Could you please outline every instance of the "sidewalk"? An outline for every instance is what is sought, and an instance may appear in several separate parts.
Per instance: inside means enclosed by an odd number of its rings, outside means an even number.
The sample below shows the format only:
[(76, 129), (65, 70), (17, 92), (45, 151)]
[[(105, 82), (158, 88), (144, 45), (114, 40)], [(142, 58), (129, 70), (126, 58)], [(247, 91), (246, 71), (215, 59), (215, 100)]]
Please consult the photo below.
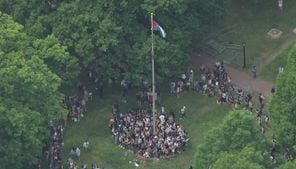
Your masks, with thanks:
[[(230, 77), (233, 84), (242, 88), (242, 89), (249, 90), (259, 93), (261, 93), (265, 96), (269, 98), (271, 98), (271, 90), (274, 85), (273, 83), (259, 79), (258, 78), (254, 79), (251, 75), (251, 71), (250, 74), (243, 72), (226, 65), (226, 69), (228, 74)], [(203, 64), (207, 67), (212, 67), (215, 63), (216, 61), (211, 58), (204, 55), (197, 54), (192, 56), (192, 64), (197, 70), (201, 64)]]

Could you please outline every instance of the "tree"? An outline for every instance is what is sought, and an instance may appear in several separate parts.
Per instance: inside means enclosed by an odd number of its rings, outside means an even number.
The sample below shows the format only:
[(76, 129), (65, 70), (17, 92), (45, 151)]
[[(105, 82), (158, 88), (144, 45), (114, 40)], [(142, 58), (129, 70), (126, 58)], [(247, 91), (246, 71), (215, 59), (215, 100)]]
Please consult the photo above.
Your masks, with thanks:
[(76, 79), (79, 72), (79, 68), (77, 59), (71, 55), (69, 53), (66, 46), (61, 45), (56, 37), (52, 35), (50, 35), (44, 39), (37, 39), (33, 41), (34, 55), (36, 55), (40, 56), (42, 60), (44, 60), (45, 64), (49, 67), (52, 72), (56, 74), (61, 78), (63, 83), (68, 84), (73, 84)]
[[(106, 79), (111, 77), (115, 79), (125, 78), (139, 84), (144, 80), (148, 81), (150, 78), (150, 49), (151, 45), (150, 36), (150, 13), (153, 12), (157, 15), (155, 17), (168, 33), (166, 40), (155, 38), (156, 62), (156, 74), (158, 80), (178, 74), (185, 71), (189, 64), (190, 60), (190, 46), (193, 39), (201, 39), (207, 30), (211, 27), (217, 26), (223, 19), (224, 14), (226, 13), (229, 0), (224, 1), (216, 0), (205, 0), (199, 1), (189, 0), (177, 0), (173, 1), (165, 0), (157, 0), (148, 1), (144, 0), (116, 1), (102, 0), (66, 1), (60, 1), (48, 0), (55, 5), (55, 8), (47, 7), (48, 1), (35, 3), (31, 1), (24, 3), (14, 3), (10, 1), (0, 4), (0, 9), (8, 7), (5, 11), (13, 14), (22, 12), (23, 10), (30, 14), (26, 17), (20, 17), (19, 20), (23, 20), (28, 34), (40, 38), (44, 38), (53, 33), (62, 44), (67, 46), (71, 55), (73, 55), (78, 59), (83, 67), (96, 72), (101, 77)], [(13, 15), (17, 17), (20, 15)]]
[(296, 160), (292, 160), (294, 161), (290, 161), (280, 166), (279, 169), (295, 169), (296, 167)]
[(27, 169), (36, 168), (36, 164), (42, 153), (43, 142), (48, 136), (48, 121), (60, 119), (66, 111), (62, 104), (63, 95), (59, 90), (62, 83), (62, 79), (63, 75), (60, 76), (54, 73), (46, 63), (48, 61), (52, 59), (61, 64), (64, 60), (54, 60), (57, 58), (65, 58), (68, 56), (51, 56), (51, 54), (57, 55), (65, 52), (61, 46), (57, 44), (49, 45), (50, 39), (40, 40), (35, 40), (22, 32), (22, 26), (14, 22), (8, 15), (0, 13), (0, 75), (1, 79), (0, 88), (0, 154), (0, 168), (20, 168)]
[[(208, 135), (206, 136), (205, 143), (200, 145), (196, 153), (194, 162), (195, 168), (208, 168), (217, 162), (220, 165), (219, 158), (223, 157), (223, 152), (230, 155), (220, 160), (220, 161), (229, 160), (233, 157), (234, 154), (239, 154), (240, 152), (243, 154), (248, 152), (247, 149), (245, 151), (241, 151), (246, 147), (251, 147), (257, 154), (261, 153), (262, 155), (267, 145), (266, 139), (261, 132), (260, 127), (250, 112), (246, 110), (233, 110), (226, 116), (221, 125), (209, 131)], [(254, 161), (252, 162), (260, 162), (259, 165), (263, 165), (263, 161), (266, 166), (268, 163), (264, 157), (264, 160)], [(245, 161), (249, 161), (246, 158)]]
[(220, 157), (218, 157), (218, 160), (213, 164), (213, 168), (216, 169), (264, 169), (264, 166), (261, 165), (263, 161), (263, 157), (261, 153), (261, 152), (256, 151), (254, 148), (250, 147), (244, 147), (240, 152), (236, 153), (221, 153)]
[(61, 45), (56, 37), (52, 35), (50, 35), (44, 39), (36, 39), (29, 36), (23, 31), (23, 26), (14, 22), (11, 18), (4, 14), (0, 13), (1, 24), (2, 23), (0, 28), (2, 28), (0, 33), (1, 39), (0, 45), (0, 50), (6, 53), (10, 53), (13, 51), (17, 51), (21, 53), (26, 57), (30, 57), (35, 56), (39, 57), (42, 61), (47, 64), (47, 66), (63, 80), (63, 83), (69, 83), (74, 81), (79, 73), (79, 69), (77, 59), (68, 53), (66, 46)]
[(1, 138), (0, 143), (0, 168), (31, 168), (33, 165), (38, 163), (38, 160), (42, 151), (42, 139), (44, 139), (44, 131), (47, 129), (40, 126), (44, 126), (42, 124), (42, 118), (40, 113), (33, 111), (29, 108), (25, 106), (20, 105), (20, 103), (16, 103), (8, 105), (3, 105), (3, 100), (1, 97), (0, 102), (0, 132)]
[(296, 148), (295, 150), (296, 143), (296, 139), (295, 141), (296, 135), (296, 97), (296, 45), (294, 45), (291, 50), (288, 54), (288, 58), (286, 68), (285, 66), (285, 71), (278, 76), (276, 82), (277, 87), (275, 92), (269, 105), (269, 111), (271, 118), (271, 126), (274, 132), (278, 139), (278, 142), (283, 146), (281, 147), (289, 148), (295, 156)]

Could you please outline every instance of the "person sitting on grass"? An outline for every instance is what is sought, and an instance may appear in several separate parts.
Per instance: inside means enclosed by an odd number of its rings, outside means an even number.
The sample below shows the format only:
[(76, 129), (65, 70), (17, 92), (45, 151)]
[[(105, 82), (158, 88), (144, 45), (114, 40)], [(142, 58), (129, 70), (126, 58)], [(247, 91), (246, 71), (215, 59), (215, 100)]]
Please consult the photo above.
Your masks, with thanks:
[(125, 148), (130, 149), (143, 157), (148, 158), (159, 158), (163, 156), (169, 156), (182, 151), (187, 144), (188, 140), (187, 134), (181, 126), (176, 124), (171, 114), (168, 118), (166, 115), (168, 113), (161, 114), (156, 120), (156, 135), (154, 135), (152, 129), (153, 124), (152, 111), (147, 109), (134, 109), (127, 112), (119, 117), (115, 117), (111, 122), (112, 129), (113, 135), (118, 137), (118, 144)]

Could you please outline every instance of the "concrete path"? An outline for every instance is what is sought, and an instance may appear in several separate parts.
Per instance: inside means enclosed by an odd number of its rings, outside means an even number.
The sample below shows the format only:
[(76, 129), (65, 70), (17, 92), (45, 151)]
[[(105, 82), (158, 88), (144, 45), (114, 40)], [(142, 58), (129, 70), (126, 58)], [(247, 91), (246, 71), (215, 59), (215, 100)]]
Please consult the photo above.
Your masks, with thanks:
[[(241, 88), (249, 91), (253, 91), (258, 93), (262, 93), (265, 97), (271, 98), (271, 90), (274, 85), (273, 83), (259, 79), (258, 78), (254, 79), (251, 75), (251, 71), (249, 74), (238, 70), (226, 65), (226, 69), (230, 77), (233, 84), (240, 87)], [(201, 64), (203, 64), (208, 67), (212, 67), (215, 63), (217, 61), (211, 58), (211, 57), (199, 54), (196, 54), (192, 56), (192, 63), (195, 68), (198, 69)]]

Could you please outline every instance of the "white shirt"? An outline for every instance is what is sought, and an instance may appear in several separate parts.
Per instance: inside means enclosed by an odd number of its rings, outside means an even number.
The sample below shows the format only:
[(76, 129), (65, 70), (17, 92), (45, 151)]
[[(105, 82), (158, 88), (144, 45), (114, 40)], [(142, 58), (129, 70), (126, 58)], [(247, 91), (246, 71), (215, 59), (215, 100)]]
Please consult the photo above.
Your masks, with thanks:
[(161, 108), (161, 113), (165, 113), (165, 110), (163, 106)]
[(89, 142), (87, 141), (86, 140), (83, 144), (84, 149), (85, 148), (88, 148), (89, 146)]
[(80, 150), (77, 146), (76, 150), (76, 154), (79, 158), (80, 156)]
[(126, 84), (125, 80), (122, 80), (121, 82), (121, 86), (125, 86)]
[(281, 8), (283, 7), (283, 0), (279, 0), (278, 3), (278, 7)]
[(162, 123), (166, 120), (163, 119), (165, 119), (164, 115), (160, 115), (159, 118)]
[(185, 113), (186, 111), (186, 107), (184, 105), (181, 110), (181, 113)]

